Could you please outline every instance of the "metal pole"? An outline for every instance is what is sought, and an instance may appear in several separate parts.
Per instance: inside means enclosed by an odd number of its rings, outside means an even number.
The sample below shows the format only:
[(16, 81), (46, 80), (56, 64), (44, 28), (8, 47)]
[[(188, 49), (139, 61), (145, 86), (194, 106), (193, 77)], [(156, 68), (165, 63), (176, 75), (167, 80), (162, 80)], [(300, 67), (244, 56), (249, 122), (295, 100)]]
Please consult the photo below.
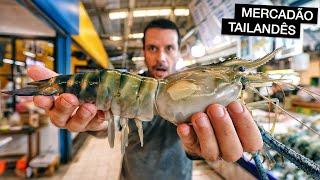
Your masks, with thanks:
[[(64, 36), (60, 34), (57, 34), (57, 35), (54, 48), (55, 50), (55, 71), (60, 74), (68, 74), (70, 73), (71, 53), (71, 37), (69, 36)], [(59, 129), (59, 146), (61, 158), (61, 163), (66, 163), (72, 159), (72, 144), (71, 133), (66, 129)]]
[[(13, 90), (17, 89), (16, 88), (16, 83), (14, 77), (15, 77), (16, 61), (16, 38), (12, 38), (11, 41), (11, 46), (12, 50), (11, 53), (11, 57), (13, 61), (12, 65), (11, 66), (11, 78), (13, 85)], [(12, 107), (14, 112), (16, 109), (16, 96), (14, 96), (16, 95), (12, 96)]]

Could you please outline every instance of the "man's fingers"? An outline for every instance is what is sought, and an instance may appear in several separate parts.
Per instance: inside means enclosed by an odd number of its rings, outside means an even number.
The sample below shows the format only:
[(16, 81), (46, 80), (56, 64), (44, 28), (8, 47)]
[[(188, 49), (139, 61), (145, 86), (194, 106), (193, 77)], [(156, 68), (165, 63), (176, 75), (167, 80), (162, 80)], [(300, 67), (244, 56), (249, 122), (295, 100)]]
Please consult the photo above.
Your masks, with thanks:
[[(71, 116), (79, 105), (79, 101), (74, 95), (70, 94), (62, 94), (54, 101), (53, 97), (38, 96), (34, 97), (34, 103), (39, 107), (49, 111), (49, 115), (52, 121), (52, 123), (59, 127), (63, 128), (67, 128), (72, 131), (82, 131), (87, 130), (86, 127), (90, 130), (98, 130), (102, 128), (105, 122), (101, 121), (98, 117), (92, 120), (95, 116), (97, 109), (94, 105), (90, 104), (85, 104), (81, 105), (73, 117), (70, 119)], [(28, 76), (32, 78), (32, 79), (36, 81), (50, 78), (59, 75), (53, 71), (42, 66), (34, 65), (29, 68), (27, 72)]]
[(42, 66), (36, 65), (34, 65), (29, 68), (28, 68), (27, 72), (28, 76), (32, 78), (32, 79), (36, 81), (50, 78), (59, 75), (53, 71)]
[(97, 111), (96, 115), (95, 116), (89, 123), (86, 127), (85, 129), (88, 131), (98, 131), (105, 130), (107, 127), (107, 121), (105, 121), (105, 116), (103, 111)]
[[(28, 67), (27, 73), (29, 77), (36, 81), (50, 78), (57, 75), (55, 72), (42, 66), (36, 65), (34, 65), (29, 68)], [(53, 103), (54, 101), (52, 97), (39, 96), (35, 96), (34, 99), (34, 101), (35, 105), (46, 110), (50, 110), (53, 106)]]
[(227, 107), (227, 108), (232, 120), (238, 134), (238, 136), (242, 144), (244, 151), (249, 152), (254, 152), (262, 148), (263, 147), (263, 143), (262, 138), (258, 129), (258, 128), (253, 120), (251, 115), (247, 109), (241, 104), (238, 102), (231, 102)]
[(191, 120), (196, 133), (199, 140), (199, 142), (201, 150), (201, 156), (205, 158), (207, 160), (212, 161), (217, 160), (217, 159), (219, 155), (219, 149), (215, 135), (209, 119), (207, 115), (204, 113), (200, 113), (200, 112), (193, 115), (192, 114)]
[(97, 111), (97, 110), (96, 106), (92, 104), (86, 103), (87, 104), (82, 104), (78, 109), (74, 116), (67, 122), (66, 126), (70, 131), (79, 132), (87, 130), (85, 128), (94, 117), (96, 115)]
[(49, 111), (49, 115), (53, 123), (57, 126), (63, 128), (65, 128), (66, 122), (68, 121), (72, 114), (78, 106), (79, 105), (79, 101), (78, 100), (74, 95), (70, 94), (61, 94), (56, 100), (54, 104), (54, 108), (53, 109)]
[(208, 106), (207, 113), (210, 118), (210, 120), (214, 129), (214, 132), (218, 142), (220, 150), (221, 155), (224, 160), (233, 162), (237, 160), (242, 156), (243, 152), (242, 146), (238, 137), (232, 121), (226, 109), (221, 105), (217, 104), (213, 104), (213, 105)]
[(54, 98), (51, 96), (35, 96), (33, 99), (34, 102), (36, 106), (37, 106), (47, 111), (51, 109), (53, 106), (54, 102)]
[(186, 124), (180, 124), (179, 126), (178, 124), (177, 131), (179, 136), (183, 144), (186, 149), (186, 151), (190, 153), (190, 152), (194, 155), (200, 155), (201, 152), (200, 149), (196, 135), (192, 127)]

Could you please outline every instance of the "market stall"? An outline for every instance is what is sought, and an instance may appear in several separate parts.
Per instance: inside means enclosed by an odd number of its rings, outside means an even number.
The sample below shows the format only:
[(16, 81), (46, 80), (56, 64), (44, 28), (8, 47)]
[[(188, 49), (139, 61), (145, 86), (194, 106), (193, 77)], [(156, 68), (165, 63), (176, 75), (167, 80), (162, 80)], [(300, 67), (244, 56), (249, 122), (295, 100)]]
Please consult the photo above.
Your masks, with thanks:
[[(10, 90), (23, 87), (28, 82), (33, 81), (26, 74), (27, 68), (35, 64), (44, 66), (57, 72), (63, 74), (74, 72), (76, 67), (85, 67), (90, 59), (100, 65), (101, 69), (109, 66), (108, 57), (102, 46), (99, 38), (93, 28), (92, 24), (83, 7), (78, 1), (71, 1), (67, 3), (62, 1), (53, 3), (41, 1), (1, 1), (0, 36), (1, 49), (0, 68), (0, 86), (2, 90)], [(1, 158), (6, 167), (12, 167), (11, 159), (7, 161), (6, 157), (17, 157), (19, 160), (26, 153), (26, 166), (23, 166), (21, 175), (25, 175), (25, 168), (32, 159), (40, 154), (53, 153), (60, 157), (62, 162), (68, 162), (83, 142), (83, 134), (78, 137), (78, 133), (71, 133), (66, 130), (59, 130), (50, 123), (48, 118), (43, 111), (35, 107), (32, 102), (32, 98), (28, 97), (5, 96), (1, 95), (0, 117), (1, 121), (1, 137), (9, 137), (13, 136), (13, 140), (1, 149)], [(94, 44), (89, 46), (84, 42), (89, 38)], [(73, 8), (73, 11), (65, 11), (65, 8)], [(28, 145), (25, 151), (25, 144)], [(4, 138), (3, 141), (8, 141)]]

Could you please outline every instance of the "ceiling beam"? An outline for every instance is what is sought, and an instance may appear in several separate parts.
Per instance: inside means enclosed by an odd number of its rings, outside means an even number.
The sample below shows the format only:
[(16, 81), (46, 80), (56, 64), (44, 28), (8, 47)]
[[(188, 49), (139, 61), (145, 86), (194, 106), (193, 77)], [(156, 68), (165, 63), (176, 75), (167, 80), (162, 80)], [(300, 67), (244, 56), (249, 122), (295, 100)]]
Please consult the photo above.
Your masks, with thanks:
[(175, 0), (171, 0), (171, 12), (169, 18), (170, 20), (176, 23), (176, 17), (174, 13), (174, 9), (176, 8), (175, 5)]
[[(103, 8), (99, 8), (99, 12), (96, 11), (96, 9), (87, 9), (87, 11), (89, 14), (94, 16), (95, 15), (99, 15), (99, 13), (105, 13), (107, 14), (111, 12), (115, 12), (128, 11), (129, 9), (129, 8), (113, 9)], [(170, 6), (154, 6), (150, 7), (150, 6), (148, 7), (141, 7), (133, 9), (135, 10), (140, 10), (157, 9), (172, 9), (172, 7)], [(182, 8), (187, 9), (190, 7), (186, 6), (175, 6), (175, 9), (179, 9)]]
[(102, 15), (101, 11), (102, 10), (98, 8), (97, 5), (96, 0), (91, 0), (95, 10), (97, 13), (100, 26), (100, 29), (103, 34), (106, 34), (106, 32), (103, 21), (102, 20), (101, 13)]
[(125, 20), (124, 27), (124, 32), (123, 37), (124, 41), (123, 46), (123, 58), (122, 65), (123, 67), (127, 67), (127, 57), (128, 43), (129, 35), (131, 31), (131, 29), (133, 22), (133, 12), (135, 5), (135, 0), (128, 0), (129, 7), (128, 10), (128, 16)]

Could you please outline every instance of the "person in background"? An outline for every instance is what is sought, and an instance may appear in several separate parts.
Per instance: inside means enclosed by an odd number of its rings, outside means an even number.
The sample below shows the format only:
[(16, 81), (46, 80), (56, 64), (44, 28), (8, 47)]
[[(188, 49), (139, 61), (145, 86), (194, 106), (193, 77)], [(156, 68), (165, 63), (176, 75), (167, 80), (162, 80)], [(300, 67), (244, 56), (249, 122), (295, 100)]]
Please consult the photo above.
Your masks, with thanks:
[[(140, 148), (140, 143), (137, 131), (133, 121), (129, 121), (130, 132), (129, 137), (129, 144), (126, 150), (123, 158), (121, 174), (121, 179), (176, 179), (192, 179), (192, 163), (191, 159), (195, 157), (200, 157), (210, 161), (214, 161), (221, 158), (227, 161), (232, 162), (237, 161), (242, 155), (244, 151), (249, 152), (253, 152), (262, 148), (263, 144), (261, 136), (258, 129), (249, 112), (243, 105), (237, 102), (232, 102), (227, 107), (217, 104), (212, 104), (207, 108), (206, 112), (199, 112), (192, 115), (191, 120), (193, 125), (185, 124), (181, 124), (176, 126), (156, 115), (151, 122), (143, 122), (144, 136), (144, 146)], [(162, 79), (176, 71), (176, 64), (180, 56), (179, 50), (181, 41), (179, 31), (176, 25), (172, 22), (166, 19), (157, 19), (149, 23), (144, 30), (143, 49), (146, 65), (148, 69), (147, 75), (157, 79)], [(44, 97), (38, 96), (34, 98), (34, 103), (38, 106), (46, 110), (51, 118), (51, 122), (60, 128), (66, 128), (71, 131), (81, 132), (86, 131), (96, 131), (98, 137), (98, 134), (106, 131), (106, 127), (104, 123), (103, 112), (98, 111), (95, 105), (87, 103), (83, 104), (79, 104), (78, 98), (71, 94), (62, 94), (55, 99), (52, 97)], [(39, 80), (51, 77), (57, 75), (56, 73), (47, 69), (37, 66), (33, 66), (28, 71), (29, 76), (35, 80)]]

